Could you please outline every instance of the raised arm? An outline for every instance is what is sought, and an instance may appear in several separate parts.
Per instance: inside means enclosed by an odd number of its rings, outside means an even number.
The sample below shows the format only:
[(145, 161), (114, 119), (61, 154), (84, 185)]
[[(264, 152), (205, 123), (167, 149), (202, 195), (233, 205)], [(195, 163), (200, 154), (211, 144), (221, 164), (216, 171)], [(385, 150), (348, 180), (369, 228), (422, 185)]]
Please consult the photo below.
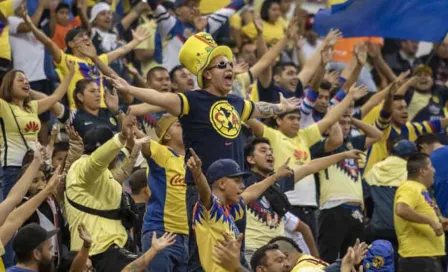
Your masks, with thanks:
[(32, 21), (27, 12), (25, 8), (24, 10), (23, 17), (25, 21), (34, 35), (45, 47), (45, 49), (49, 51), (52, 56), (54, 62), (56, 63), (60, 63), (62, 57), (61, 56), (61, 49), (48, 37), (40, 30), (38, 29)]
[[(259, 59), (263, 57), (268, 51), (267, 46), (263, 36), (263, 23), (261, 18), (258, 14), (254, 14), (253, 21), (257, 32), (256, 41), (257, 55)], [(270, 84), (272, 80), (272, 68), (267, 65), (263, 65), (263, 67), (260, 64), (258, 67), (256, 66), (261, 60), (254, 65), (255, 69), (251, 69), (251, 73), (253, 78), (255, 79), (259, 78), (260, 83), (263, 87), (267, 88)], [(271, 64), (275, 60), (271, 57), (269, 64)], [(261, 68), (264, 68), (263, 70), (259, 71)], [(252, 73), (255, 72), (255, 75)], [(268, 64), (267, 62), (264, 63)]]
[(208, 16), (207, 21), (207, 25), (205, 29), (208, 33), (212, 34), (216, 32), (222, 25), (224, 25), (227, 20), (239, 10), (244, 7), (249, 0), (235, 0), (231, 2), (225, 7)]
[(121, 24), (123, 28), (125, 31), (128, 30), (131, 25), (143, 14), (151, 10), (147, 2), (141, 2), (136, 6), (121, 20)]
[(293, 168), (294, 174), (294, 179), (296, 183), (301, 180), (305, 177), (309, 175), (313, 174), (325, 169), (334, 164), (335, 164), (344, 159), (360, 159), (361, 151), (357, 150), (353, 150), (344, 152), (325, 157), (313, 160), (301, 166), (297, 166)]
[(126, 266), (121, 272), (144, 272), (150, 263), (152, 259), (156, 256), (156, 254), (164, 249), (169, 246), (173, 245), (175, 242), (176, 234), (166, 232), (163, 236), (157, 239), (155, 231), (153, 235), (150, 249), (137, 259)]
[(142, 42), (150, 37), (150, 33), (148, 29), (142, 26), (138, 26), (140, 27), (137, 27), (136, 31), (132, 31), (133, 39), (132, 41), (121, 47), (111, 52), (107, 53), (108, 61), (111, 62), (115, 61), (115, 60), (123, 57), (133, 50), (136, 46)]
[(176, 24), (177, 20), (175, 16), (172, 16), (170, 12), (167, 11), (163, 5), (159, 4), (160, 1), (156, 0), (150, 0), (148, 2), (150, 6), (153, 11), (153, 15), (156, 20), (157, 26), (162, 40), (165, 40), (169, 34)]
[(27, 192), (34, 178), (36, 177), (40, 167), (44, 163), (45, 159), (41, 156), (45, 150), (45, 148), (39, 145), (38, 145), (34, 154), (34, 158), (21, 178), (17, 182), (13, 187), (9, 193), (5, 198), (0, 204), (0, 225), (2, 225), (5, 220), (12, 210), (20, 203)]
[(254, 184), (246, 188), (241, 195), (241, 196), (246, 204), (256, 200), (272, 185), (281, 178), (289, 176), (293, 174), (292, 170), (288, 166), (290, 159), (289, 157), (286, 162), (277, 170), (277, 172), (260, 182)]
[(192, 172), (193, 178), (199, 193), (201, 204), (208, 210), (210, 210), (213, 204), (212, 199), (212, 193), (209, 185), (205, 176), (202, 171), (202, 162), (193, 149), (190, 149), (191, 156), (187, 162), (187, 166), (190, 170)]
[(165, 109), (161, 107), (152, 105), (145, 103), (140, 103), (142, 104), (133, 105), (129, 107), (129, 108), (134, 116), (143, 116), (150, 113), (157, 113), (165, 111)]
[(353, 125), (363, 131), (366, 137), (365, 146), (365, 148), (367, 148), (374, 144), (376, 142), (382, 139), (382, 132), (378, 129), (373, 126), (369, 125), (366, 123), (362, 121), (352, 117), (351, 119)]
[(327, 114), (322, 120), (317, 123), (321, 134), (325, 133), (332, 126), (341, 118), (344, 113), (353, 102), (356, 98), (364, 96), (367, 92), (367, 86), (357, 86), (359, 87), (352, 86), (349, 91), (347, 95), (342, 102), (338, 104), (331, 110), (331, 114)]
[(129, 94), (135, 97), (141, 101), (153, 105), (158, 106), (166, 110), (174, 116), (179, 116), (181, 112), (181, 101), (178, 95), (171, 93), (162, 93), (152, 89), (146, 89), (134, 87), (130, 85), (123, 79), (117, 76), (113, 76), (115, 77), (107, 78), (117, 90), (123, 94)]
[(86, 264), (89, 257), (89, 254), (90, 248), (92, 244), (92, 239), (90, 234), (83, 223), (78, 224), (78, 230), (79, 236), (83, 242), (83, 244), (81, 248), (73, 260), (72, 264), (70, 268), (69, 272), (84, 272), (86, 268)]
[(256, 102), (253, 112), (250, 118), (267, 118), (275, 116), (284, 113), (292, 111), (299, 108), (300, 104), (300, 100), (296, 97), (285, 99), (281, 93), (279, 93), (280, 97), (280, 104), (274, 104), (266, 102)]
[(0, 228), (0, 239), (3, 244), (7, 244), (16, 232), (21, 225), (30, 217), (45, 199), (52, 194), (55, 188), (57, 187), (61, 177), (57, 174), (59, 171), (59, 167), (58, 167), (46, 187), (33, 197), (9, 214), (4, 224)]
[(336, 122), (331, 128), (329, 134), (329, 135), (325, 141), (325, 152), (328, 153), (333, 151), (342, 145), (344, 140), (342, 130), (338, 122)]
[[(44, 10), (49, 7), (49, 1), (47, 0), (42, 0), (44, 1), (39, 1), (38, 6), (35, 12), (31, 18), (31, 20), (34, 25), (38, 25), (42, 17)], [(10, 32), (14, 33), (25, 33), (31, 31), (30, 26), (24, 21), (19, 23), (15, 31), (13, 31), (10, 27)], [(23, 14), (27, 12), (25, 9), (24, 5), (20, 5), (18, 13)], [(11, 16), (8, 20), (9, 21), (11, 20)], [(11, 22), (10, 23), (12, 26)]]
[(41, 113), (45, 112), (51, 108), (63, 98), (67, 91), (74, 74), (74, 63), (71, 61), (67, 60), (67, 67), (69, 68), (69, 72), (64, 78), (58, 87), (53, 93), (53, 94), (37, 101), (38, 103), (38, 114), (43, 114)]
[(395, 78), (397, 77), (393, 71), (386, 62), (382, 56), (381, 52), (381, 48), (379, 44), (369, 43), (368, 44), (368, 54), (372, 61), (375, 66), (379, 71), (382, 74), (386, 77), (389, 82), (393, 82), (397, 79)]
[(352, 85), (355, 84), (360, 74), (363, 67), (366, 63), (367, 59), (367, 47), (364, 43), (360, 43), (355, 45), (354, 50), (354, 54), (350, 63), (346, 66), (342, 72), (341, 77), (347, 79), (347, 80), (343, 86), (343, 89), (347, 92)]

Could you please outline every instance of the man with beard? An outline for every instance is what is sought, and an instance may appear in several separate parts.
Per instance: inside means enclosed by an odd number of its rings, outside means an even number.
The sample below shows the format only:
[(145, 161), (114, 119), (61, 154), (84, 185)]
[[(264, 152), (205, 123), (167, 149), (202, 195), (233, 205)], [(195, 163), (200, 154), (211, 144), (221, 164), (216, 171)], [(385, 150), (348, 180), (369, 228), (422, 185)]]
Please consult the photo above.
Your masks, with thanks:
[(439, 119), (420, 122), (408, 122), (408, 110), (406, 101), (404, 96), (397, 94), (396, 81), (389, 90), (386, 98), (379, 115), (375, 122), (375, 126), (383, 132), (381, 140), (372, 145), (368, 150), (364, 176), (370, 171), (374, 164), (386, 158), (388, 154), (387, 147), (387, 142), (400, 135), (405, 139), (412, 141), (416, 141), (417, 137), (425, 133), (439, 133), (445, 129), (448, 125), (448, 118)]
[(268, 244), (258, 249), (254, 254), (250, 262), (252, 270), (256, 272), (290, 272), (290, 264), (286, 255), (280, 250), (278, 245), (273, 243), (274, 244)]
[(39, 225), (35, 223), (27, 225), (19, 230), (13, 242), (13, 248), (16, 254), (17, 264), (6, 271), (9, 272), (28, 272), (32, 271), (39, 272), (49, 272), (54, 271), (55, 268), (53, 262), (53, 247), (51, 239), (60, 230), (56, 229), (48, 232)]

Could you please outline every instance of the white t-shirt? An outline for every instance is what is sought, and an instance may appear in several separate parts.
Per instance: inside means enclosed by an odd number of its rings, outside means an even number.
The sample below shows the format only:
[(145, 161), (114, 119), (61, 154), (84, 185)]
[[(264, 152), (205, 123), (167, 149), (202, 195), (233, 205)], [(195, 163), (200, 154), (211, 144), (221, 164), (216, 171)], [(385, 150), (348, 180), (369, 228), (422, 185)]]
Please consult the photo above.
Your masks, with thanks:
[(18, 70), (22, 70), (25, 74), (30, 82), (46, 79), (46, 76), (44, 70), (44, 57), (45, 53), (43, 44), (39, 42), (32, 32), (22, 33), (17, 33), (17, 27), (24, 21), (21, 18), (14, 16), (8, 18), (10, 38), (10, 42), (12, 53), (13, 67)]

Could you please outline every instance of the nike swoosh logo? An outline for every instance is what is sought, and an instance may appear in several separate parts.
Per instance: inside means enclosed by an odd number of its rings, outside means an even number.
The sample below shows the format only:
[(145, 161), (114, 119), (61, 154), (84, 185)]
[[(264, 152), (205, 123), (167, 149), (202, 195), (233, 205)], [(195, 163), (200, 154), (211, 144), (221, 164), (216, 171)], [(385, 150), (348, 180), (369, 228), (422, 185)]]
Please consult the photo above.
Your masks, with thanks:
[(230, 142), (225, 142), (225, 146), (229, 146), (233, 144)]
[(84, 123), (87, 127), (87, 125), (90, 125), (94, 123), (92, 122), (86, 122)]

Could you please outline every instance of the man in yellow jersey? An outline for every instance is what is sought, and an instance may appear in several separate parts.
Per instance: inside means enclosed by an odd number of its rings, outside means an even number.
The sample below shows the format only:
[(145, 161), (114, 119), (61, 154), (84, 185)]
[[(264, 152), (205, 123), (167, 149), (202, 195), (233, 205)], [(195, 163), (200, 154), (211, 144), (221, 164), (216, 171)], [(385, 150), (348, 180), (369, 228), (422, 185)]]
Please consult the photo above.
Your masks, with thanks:
[(267, 272), (289, 272), (291, 269), (291, 265), (289, 261), (287, 256), (280, 250), (278, 244), (272, 243), (274, 244), (267, 244), (261, 247), (255, 251), (250, 263), (252, 270), (256, 272), (260, 271)]
[(394, 203), (394, 223), (399, 245), (399, 259), (398, 272), (417, 271), (424, 271), (439, 272), (446, 271), (442, 268), (440, 257), (445, 256), (445, 240), (444, 233), (448, 228), (448, 219), (443, 218), (435, 200), (429, 191), (434, 182), (434, 175), (435, 171), (428, 155), (421, 153), (417, 153), (409, 158), (407, 163), (408, 179), (400, 185), (396, 193)]
[(133, 33), (133, 40), (127, 44), (113, 51), (97, 56), (95, 48), (86, 31), (81, 28), (74, 28), (67, 33), (65, 40), (67, 47), (67, 52), (63, 51), (48, 37), (33, 24), (29, 16), (27, 14), (25, 20), (38, 40), (44, 44), (46, 50), (50, 52), (57, 69), (61, 78), (68, 74), (69, 69), (66, 64), (67, 59), (75, 62), (75, 73), (71, 82), (67, 93), (70, 109), (76, 109), (76, 105), (74, 100), (73, 93), (77, 82), (82, 79), (94, 79), (100, 88), (101, 96), (101, 108), (107, 108), (104, 99), (104, 93), (103, 74), (109, 76), (115, 74), (112, 69), (108, 67), (109, 63), (121, 58), (133, 50), (141, 42), (149, 38), (148, 31), (142, 28)]
[(188, 235), (189, 231), (188, 224), (185, 198), (186, 190), (186, 185), (184, 180), (185, 174), (185, 166), (184, 162), (185, 150), (182, 137), (182, 128), (177, 118), (168, 114), (161, 117), (156, 126), (156, 133), (160, 142), (152, 141), (141, 150), (148, 162), (149, 171), (148, 176), (148, 183), (151, 191), (151, 195), (148, 202), (142, 228), (142, 245), (143, 251), (147, 251), (151, 246), (151, 241), (154, 231), (158, 237), (162, 236), (165, 232), (176, 233), (176, 243), (160, 252), (151, 262), (148, 268), (151, 271), (169, 272), (173, 271), (186, 272), (188, 263)]
[(97, 271), (120, 271), (128, 264), (135, 260), (137, 256), (123, 248), (127, 242), (128, 236), (122, 222), (124, 219), (119, 212), (123, 196), (121, 184), (115, 179), (109, 169), (109, 165), (113, 162), (120, 151), (126, 144), (127, 140), (132, 137), (136, 122), (135, 118), (128, 115), (123, 118), (121, 132), (115, 135), (108, 127), (97, 126), (89, 130), (84, 136), (85, 154), (73, 163), (67, 175), (66, 181), (65, 208), (71, 234), (71, 250), (78, 250), (82, 247), (83, 243), (76, 230), (81, 222), (90, 230), (93, 242), (90, 252), (92, 263)]
[(328, 263), (312, 256), (311, 255), (303, 254), (301, 250), (297, 244), (290, 238), (280, 236), (271, 240), (268, 244), (273, 244), (277, 245), (280, 250), (286, 255), (288, 256), (288, 259), (292, 268), (291, 272), (299, 272), (303, 268), (324, 269), (328, 266)]
[(7, 17), (14, 16), (14, 11), (18, 8), (21, 3), (21, 0), (7, 0), (3, 1), (0, 1), (0, 82), (3, 77), (6, 73), (6, 72), (12, 68), (11, 57), (11, 50), (9, 40), (9, 33), (8, 28), (9, 28), (8, 24)]
[(399, 136), (410, 141), (415, 141), (419, 135), (427, 133), (438, 133), (443, 131), (448, 125), (448, 117), (436, 120), (431, 120), (420, 122), (408, 122), (408, 110), (406, 101), (404, 96), (400, 95), (395, 95), (396, 91), (396, 84), (395, 82), (389, 90), (379, 115), (375, 122), (375, 126), (383, 132), (381, 140), (372, 145), (368, 150), (367, 155), (367, 160), (364, 173), (364, 176), (370, 171), (374, 164), (381, 161), (386, 158), (388, 154), (387, 149), (387, 142)]

